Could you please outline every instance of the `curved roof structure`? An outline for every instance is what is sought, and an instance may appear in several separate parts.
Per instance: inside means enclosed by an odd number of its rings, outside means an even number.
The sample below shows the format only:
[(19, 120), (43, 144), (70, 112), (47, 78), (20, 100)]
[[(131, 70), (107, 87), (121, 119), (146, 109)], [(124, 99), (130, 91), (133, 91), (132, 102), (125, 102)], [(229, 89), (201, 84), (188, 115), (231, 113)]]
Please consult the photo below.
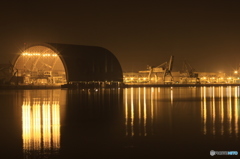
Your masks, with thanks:
[(32, 47), (41, 46), (46, 47), (46, 49), (50, 49), (58, 55), (62, 62), (66, 72), (66, 76), (67, 82), (88, 81), (114, 81), (123, 82), (123, 75), (121, 67), (119, 62), (115, 56), (108, 50), (101, 47), (93, 46), (74, 45), (68, 44), (48, 43), (43, 44), (38, 44), (30, 46), (26, 50)]

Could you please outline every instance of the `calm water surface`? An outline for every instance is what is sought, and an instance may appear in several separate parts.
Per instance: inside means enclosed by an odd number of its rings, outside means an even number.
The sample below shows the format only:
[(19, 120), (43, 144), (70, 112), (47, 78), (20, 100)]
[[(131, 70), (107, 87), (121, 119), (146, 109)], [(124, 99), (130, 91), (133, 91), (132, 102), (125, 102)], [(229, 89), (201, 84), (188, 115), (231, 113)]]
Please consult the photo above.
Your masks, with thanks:
[(94, 158), (119, 158), (123, 159), (128, 158), (175, 158), (184, 156), (194, 158), (210, 157), (210, 150), (223, 151), (236, 151), (240, 152), (239, 135), (239, 118), (240, 92), (239, 87), (172, 87), (166, 88), (154, 87), (150, 88), (143, 87), (139, 88), (82, 90), (0, 90), (0, 119), (1, 131), (0, 136), (2, 153), (0, 153), (1, 158), (11, 159), (52, 158)]

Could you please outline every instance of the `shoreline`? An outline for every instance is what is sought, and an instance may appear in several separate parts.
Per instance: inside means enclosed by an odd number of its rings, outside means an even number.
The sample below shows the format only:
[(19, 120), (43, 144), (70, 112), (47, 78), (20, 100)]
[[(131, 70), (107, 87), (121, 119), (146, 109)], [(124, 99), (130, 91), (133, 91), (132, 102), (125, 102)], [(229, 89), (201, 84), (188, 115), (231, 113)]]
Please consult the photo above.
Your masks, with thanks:
[(0, 90), (25, 90), (32, 89), (30, 90), (35, 89), (61, 89), (61, 85), (0, 85)]
[(233, 83), (235, 84), (231, 83), (233, 84), (125, 84), (124, 88), (125, 87), (202, 87), (206, 86), (204, 87), (219, 86), (240, 86), (240, 83)]
[[(132, 83), (130, 84), (124, 84), (120, 86), (118, 87), (123, 88), (138, 87), (203, 87), (220, 86), (224, 86), (222, 87), (231, 86), (240, 86), (240, 83), (224, 84), (136, 84)], [(20, 90), (37, 89), (78, 89), (78, 88), (70, 86), (68, 87), (64, 87), (61, 85), (0, 85), (0, 90)], [(115, 86), (112, 86), (102, 87), (103, 88), (115, 88), (119, 86), (113, 85)], [(96, 86), (91, 86), (87, 87), (83, 87), (86, 88), (102, 88), (100, 87)]]

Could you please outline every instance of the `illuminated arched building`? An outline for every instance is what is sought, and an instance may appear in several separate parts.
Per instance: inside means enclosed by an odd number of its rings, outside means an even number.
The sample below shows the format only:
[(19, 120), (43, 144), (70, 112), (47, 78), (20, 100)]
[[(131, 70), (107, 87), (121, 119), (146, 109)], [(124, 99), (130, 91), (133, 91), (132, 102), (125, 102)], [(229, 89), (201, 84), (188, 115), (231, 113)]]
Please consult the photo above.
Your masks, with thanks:
[(14, 63), (15, 74), (18, 78), (18, 83), (29, 84), (58, 84), (73, 83), (94, 81), (97, 82), (122, 82), (123, 80), (122, 70), (118, 60), (110, 51), (101, 47), (91, 46), (74, 45), (64, 44), (48, 43), (46, 44), (42, 44), (32, 45), (24, 49), (16, 59)]

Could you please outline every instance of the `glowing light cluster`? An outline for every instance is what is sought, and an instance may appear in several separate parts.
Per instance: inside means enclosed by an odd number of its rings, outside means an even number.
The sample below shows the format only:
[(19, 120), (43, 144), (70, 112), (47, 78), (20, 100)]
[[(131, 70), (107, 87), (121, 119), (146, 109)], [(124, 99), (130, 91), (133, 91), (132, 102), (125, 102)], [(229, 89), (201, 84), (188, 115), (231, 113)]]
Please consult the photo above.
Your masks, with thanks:
[(137, 78), (131, 77), (127, 78), (129, 77), (124, 77), (125, 80), (147, 80), (147, 78), (146, 77), (142, 78)]
[(56, 54), (47, 54), (33, 53), (22, 53), (22, 56), (37, 56), (50, 57), (51, 56), (55, 57), (58, 55)]

